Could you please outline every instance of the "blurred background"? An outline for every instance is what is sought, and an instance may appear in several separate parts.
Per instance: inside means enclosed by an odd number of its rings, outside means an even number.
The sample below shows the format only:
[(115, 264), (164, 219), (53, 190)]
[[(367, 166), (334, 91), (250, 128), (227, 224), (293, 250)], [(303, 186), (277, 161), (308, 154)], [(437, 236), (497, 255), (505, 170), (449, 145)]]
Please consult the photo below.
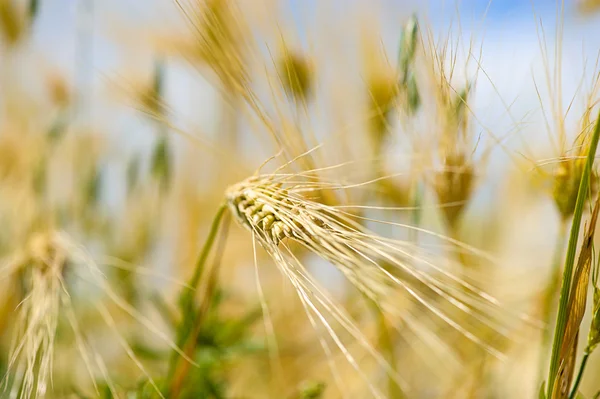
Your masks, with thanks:
[[(0, 357), (1, 397), (323, 398), (534, 397), (546, 376), (552, 328), (558, 302), (558, 281), (589, 131), (597, 114), (600, 46), (600, 3), (596, 1), (452, 1), (107, 0), (0, 0)], [(289, 160), (291, 173), (315, 169), (315, 178), (348, 185), (340, 194), (323, 189), (317, 200), (333, 207), (364, 206), (352, 214), (376, 234), (409, 243), (445, 260), (450, 270), (477, 281), (477, 288), (499, 298), (500, 309), (528, 316), (533, 322), (513, 319), (502, 327), (507, 340), (482, 327), (469, 315), (458, 322), (473, 329), (504, 355), (499, 359), (474, 346), (406, 295), (390, 294), (399, 314), (381, 314), (341, 272), (317, 254), (292, 245), (292, 251), (350, 318), (351, 329), (325, 307), (323, 314), (329, 325), (313, 318), (275, 262), (242, 227), (225, 221), (215, 236), (210, 228), (228, 187), (260, 170), (266, 173)], [(578, 389), (585, 398), (598, 398), (597, 361), (592, 354)], [(592, 281), (578, 352), (590, 347), (587, 331), (597, 301), (596, 281)], [(202, 247), (215, 238), (201, 283), (190, 284)], [(432, 303), (447, 312), (448, 303), (430, 293)], [(195, 336), (189, 348), (181, 334)], [(319, 146), (308, 158), (298, 156)]]

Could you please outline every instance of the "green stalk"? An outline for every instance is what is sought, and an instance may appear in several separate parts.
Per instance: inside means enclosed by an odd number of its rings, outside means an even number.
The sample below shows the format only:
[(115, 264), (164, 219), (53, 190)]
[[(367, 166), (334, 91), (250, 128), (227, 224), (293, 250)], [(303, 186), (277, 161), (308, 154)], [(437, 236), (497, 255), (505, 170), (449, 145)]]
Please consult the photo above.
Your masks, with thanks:
[[(193, 307), (194, 298), (200, 281), (204, 273), (206, 261), (211, 250), (218, 232), (221, 221), (227, 208), (226, 204), (222, 204), (219, 208), (213, 220), (209, 234), (206, 240), (196, 263), (194, 273), (188, 283), (188, 287), (185, 287), (181, 295), (179, 304), (182, 314), (182, 318), (177, 330), (177, 347), (182, 349), (188, 340), (193, 328), (194, 321), (193, 319), (196, 314)], [(178, 362), (179, 354), (174, 351), (169, 362), (168, 376), (167, 381), (171, 381), (174, 375)]]
[(571, 392), (569, 396), (569, 399), (575, 399), (577, 395), (578, 388), (583, 376), (585, 368), (587, 364), (588, 359), (589, 359), (590, 352), (586, 347), (580, 366), (576, 379)]
[[(422, 211), (423, 197), (424, 195), (422, 187), (419, 181), (415, 181), (413, 184), (413, 193), (412, 206), (413, 206), (411, 218), (412, 226), (416, 228), (420, 227), (421, 220), (422, 216)], [(418, 234), (417, 230), (413, 229), (409, 229), (410, 238), (409, 238), (411, 242), (416, 243)]]
[(388, 372), (388, 394), (390, 399), (403, 399), (405, 396), (401, 388), (396, 381), (395, 376), (397, 373), (397, 367), (394, 344), (393, 340), (390, 334), (390, 327), (389, 327), (384, 314), (378, 303), (365, 295), (366, 300), (370, 304), (377, 319), (379, 335), (379, 344), (382, 348), (384, 352), (392, 373)]
[[(389, 327), (384, 316), (380, 310), (379, 332), (380, 330), (380, 343), (384, 349), (387, 355), (387, 359), (394, 373), (397, 375), (397, 370), (394, 343), (390, 334)], [(390, 399), (403, 399), (404, 395), (400, 387), (396, 381), (395, 375), (388, 375), (388, 393)]]
[(189, 296), (194, 297), (194, 291), (197, 287), (203, 274), (206, 262), (211, 249), (217, 234), (220, 223), (227, 208), (227, 204), (222, 204), (217, 211), (212, 223), (207, 239), (196, 263), (196, 267), (193, 275), (188, 284), (192, 288), (185, 291)]
[(572, 225), (569, 239), (561, 289), (559, 306), (554, 336), (551, 359), (549, 370), (547, 389), (547, 397), (551, 398), (554, 383), (558, 369), (559, 357), (567, 320), (567, 312), (569, 300), (569, 293), (572, 277), (584, 205), (589, 189), (591, 172), (600, 136), (600, 112), (595, 126), (580, 183), (574, 212)]
[[(552, 310), (556, 300), (556, 293), (559, 287), (562, 262), (568, 230), (568, 219), (561, 219), (558, 235), (553, 256), (552, 265), (552, 272), (549, 283), (544, 294), (542, 309), (542, 321), (548, 325), (550, 322)], [(548, 328), (544, 328), (542, 332), (542, 337), (537, 382), (543, 379), (545, 364), (547, 359), (546, 351), (552, 338), (552, 331)]]

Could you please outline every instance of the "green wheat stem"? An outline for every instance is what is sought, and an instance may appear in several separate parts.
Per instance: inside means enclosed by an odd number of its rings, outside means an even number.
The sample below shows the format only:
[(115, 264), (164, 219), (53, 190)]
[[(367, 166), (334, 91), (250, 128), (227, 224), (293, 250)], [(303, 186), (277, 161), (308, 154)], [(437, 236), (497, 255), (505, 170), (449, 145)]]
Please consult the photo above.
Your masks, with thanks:
[(219, 208), (214, 218), (206, 241), (198, 258), (194, 272), (194, 273), (188, 284), (191, 289), (186, 290), (187, 295), (193, 298), (194, 292), (197, 288), (204, 271), (207, 258), (214, 243), (218, 230), (221, 221), (227, 208), (227, 204), (222, 204)]
[(569, 396), (569, 399), (575, 399), (577, 395), (578, 388), (582, 379), (585, 369), (588, 360), (590, 355), (590, 350), (586, 349), (583, 356), (577, 376), (571, 392)]
[(547, 389), (547, 397), (550, 398), (553, 390), (554, 383), (558, 369), (559, 357), (567, 321), (567, 312), (569, 300), (569, 293), (572, 277), (584, 205), (589, 189), (591, 172), (600, 136), (600, 112), (594, 128), (591, 140), (590, 145), (580, 183), (577, 197), (569, 239), (561, 289), (558, 313), (553, 342), (551, 360), (549, 370)]
[(391, 369), (388, 376), (388, 394), (390, 399), (403, 399), (405, 396), (401, 388), (395, 380), (395, 374), (397, 374), (397, 367), (394, 344), (392, 337), (390, 334), (390, 330), (384, 314), (378, 303), (374, 300), (366, 296), (364, 297), (371, 306), (378, 323), (379, 343), (385, 353), (388, 363)]
[[(549, 283), (544, 294), (541, 320), (548, 325), (551, 319), (553, 306), (556, 300), (556, 292), (560, 284), (560, 276), (565, 244), (567, 240), (568, 226), (568, 219), (561, 219), (552, 262), (552, 270)], [(542, 332), (541, 350), (539, 362), (538, 382), (543, 378), (545, 363), (547, 359), (545, 355), (548, 346), (552, 338), (552, 332), (549, 328), (544, 328)]]
[[(413, 184), (413, 195), (412, 204), (413, 208), (411, 217), (412, 227), (420, 227), (422, 216), (422, 207), (424, 194), (423, 189), (419, 181), (415, 181)], [(418, 239), (418, 233), (416, 229), (410, 229), (409, 233), (410, 235), (410, 241), (416, 243)]]
[[(214, 218), (207, 238), (201, 251), (195, 266), (194, 272), (188, 283), (188, 287), (185, 287), (181, 295), (179, 305), (182, 312), (182, 318), (177, 330), (177, 344), (178, 348), (182, 348), (188, 340), (193, 322), (192, 318), (196, 315), (193, 308), (193, 303), (197, 289), (205, 270), (206, 262), (212, 248), (225, 212), (227, 208), (226, 204), (222, 204), (219, 208)], [(178, 353), (174, 352), (171, 357), (169, 365), (167, 382), (172, 379), (177, 365)]]

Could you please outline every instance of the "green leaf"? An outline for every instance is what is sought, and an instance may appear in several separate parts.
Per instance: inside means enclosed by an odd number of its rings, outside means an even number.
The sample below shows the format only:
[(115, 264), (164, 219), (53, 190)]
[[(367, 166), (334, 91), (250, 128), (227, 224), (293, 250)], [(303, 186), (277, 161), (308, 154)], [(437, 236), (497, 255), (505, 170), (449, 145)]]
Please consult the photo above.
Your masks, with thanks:
[(418, 90), (416, 78), (414, 73), (411, 73), (407, 85), (407, 110), (409, 114), (413, 114), (417, 111), (421, 104), (421, 100), (420, 95)]
[(309, 382), (304, 384), (304, 386), (300, 388), (300, 393), (299, 397), (302, 399), (318, 399), (323, 398), (324, 393), (326, 388), (326, 384), (322, 382)]
[(30, 0), (29, 5), (28, 12), (30, 20), (31, 22), (36, 17), (39, 11), (39, 0)]
[(401, 84), (406, 84), (409, 71), (412, 66), (416, 52), (418, 33), (418, 20), (414, 14), (405, 25), (401, 36), (399, 49), (398, 66), (401, 76)]
[(151, 171), (153, 175), (160, 183), (162, 189), (167, 189), (170, 183), (171, 173), (171, 162), (170, 151), (167, 136), (163, 134), (156, 143), (152, 156), (151, 165)]
[(546, 382), (545, 381), (541, 383), (540, 389), (538, 394), (538, 398), (541, 399), (546, 399), (546, 397), (545, 390), (546, 392), (545, 386)]

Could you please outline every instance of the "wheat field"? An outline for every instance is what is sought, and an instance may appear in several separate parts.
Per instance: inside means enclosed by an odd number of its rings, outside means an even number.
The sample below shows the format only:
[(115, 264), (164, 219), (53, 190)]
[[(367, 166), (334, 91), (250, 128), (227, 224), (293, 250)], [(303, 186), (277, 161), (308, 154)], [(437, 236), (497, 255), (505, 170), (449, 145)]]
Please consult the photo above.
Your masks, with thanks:
[(474, 1), (306, 0), (0, 0), (0, 398), (213, 398), (217, 399), (434, 398), (600, 398), (600, 361), (595, 350), (600, 342), (600, 264), (595, 247), (600, 200), (597, 149), (600, 136), (600, 2), (594, 0)]

